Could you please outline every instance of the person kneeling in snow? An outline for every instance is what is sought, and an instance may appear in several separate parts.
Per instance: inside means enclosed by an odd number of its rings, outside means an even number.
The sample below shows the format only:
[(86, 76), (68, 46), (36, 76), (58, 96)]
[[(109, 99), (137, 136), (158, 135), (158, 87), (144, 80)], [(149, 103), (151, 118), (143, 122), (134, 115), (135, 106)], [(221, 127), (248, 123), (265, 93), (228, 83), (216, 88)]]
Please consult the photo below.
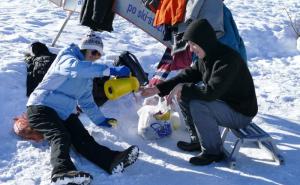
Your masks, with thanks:
[(89, 184), (92, 178), (90, 174), (77, 170), (70, 158), (69, 153), (71, 143), (80, 154), (106, 171), (111, 174), (123, 172), (124, 168), (134, 163), (138, 157), (139, 150), (138, 147), (133, 145), (124, 151), (114, 151), (97, 143), (84, 127), (77, 115), (72, 113), (75, 109), (77, 105), (84, 111), (95, 124), (100, 126), (111, 127), (112, 122), (117, 120), (105, 117), (95, 103), (93, 99), (92, 92), (93, 78), (108, 75), (121, 76), (129, 76), (130, 70), (125, 66), (110, 68), (106, 65), (93, 62), (98, 59), (103, 55), (103, 45), (101, 37), (91, 31), (82, 41), (80, 47), (74, 44), (60, 51), (42, 81), (33, 92), (30, 96), (27, 103), (27, 113), (30, 126), (35, 130), (43, 134), (44, 138), (49, 141), (51, 149), (51, 164), (53, 168), (52, 173), (51, 180), (53, 184), (66, 184), (70, 183), (77, 184)]
[[(171, 103), (173, 96), (177, 97), (182, 112), (187, 126), (193, 127), (190, 131), (195, 130), (196, 133), (191, 134), (197, 136), (197, 142), (192, 142), (178, 141), (177, 146), (181, 149), (187, 151), (199, 151), (200, 155), (190, 158), (189, 162), (195, 165), (207, 165), (213, 162), (223, 161), (224, 157), (223, 148), (218, 126), (233, 128), (241, 128), (246, 127), (257, 113), (258, 109), (257, 101), (253, 79), (246, 64), (238, 53), (229, 47), (220, 43), (217, 39), (212, 27), (206, 19), (193, 21), (188, 27), (183, 37), (188, 42), (191, 52), (194, 52), (199, 58), (197, 62), (174, 77), (153, 87), (149, 87), (142, 90), (142, 96), (151, 96), (155, 94), (162, 96), (168, 95), (167, 102)], [(196, 139), (191, 138), (192, 141)]]

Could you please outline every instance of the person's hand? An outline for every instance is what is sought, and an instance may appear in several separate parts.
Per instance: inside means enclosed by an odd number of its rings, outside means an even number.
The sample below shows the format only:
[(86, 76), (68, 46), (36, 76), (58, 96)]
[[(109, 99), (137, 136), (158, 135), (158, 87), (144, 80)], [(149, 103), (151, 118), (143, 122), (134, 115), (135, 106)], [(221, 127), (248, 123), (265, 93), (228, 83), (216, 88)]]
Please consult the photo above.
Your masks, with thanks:
[(182, 99), (181, 98), (181, 93), (183, 85), (184, 84), (178, 84), (178, 86), (177, 84), (169, 94), (166, 99), (167, 103), (167, 105), (168, 105), (172, 104), (172, 100), (175, 96), (177, 99), (178, 100)]
[(98, 124), (97, 125), (99, 126), (110, 127), (108, 128), (113, 127), (117, 126), (118, 123), (116, 119), (112, 118), (105, 118), (105, 120)]
[(140, 88), (141, 94), (142, 96), (147, 97), (152, 96), (161, 92), (159, 90), (156, 86), (153, 87), (148, 87)]
[(131, 72), (129, 68), (125, 66), (120, 66), (118, 67), (111, 67), (110, 70), (110, 75), (121, 77), (126, 77), (130, 76), (130, 72)]

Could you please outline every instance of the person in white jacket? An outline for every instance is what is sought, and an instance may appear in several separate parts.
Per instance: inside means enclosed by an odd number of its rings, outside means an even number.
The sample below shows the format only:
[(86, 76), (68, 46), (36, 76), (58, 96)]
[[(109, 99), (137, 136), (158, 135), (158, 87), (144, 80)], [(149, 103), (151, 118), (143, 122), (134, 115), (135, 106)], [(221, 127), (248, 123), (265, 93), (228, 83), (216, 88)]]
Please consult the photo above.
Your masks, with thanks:
[(103, 169), (110, 174), (121, 172), (128, 166), (134, 163), (138, 157), (139, 148), (134, 145), (122, 152), (112, 150), (97, 143), (84, 127), (77, 115), (73, 113), (77, 105), (83, 110), (96, 125), (110, 127), (117, 120), (110, 118), (106, 118), (95, 103), (92, 94), (93, 78), (108, 75), (121, 76), (129, 76), (130, 70), (124, 66), (110, 68), (106, 65), (93, 62), (94, 61), (100, 59), (103, 54), (103, 43), (101, 37), (94, 32), (90, 32), (83, 39), (80, 46), (73, 44), (60, 51), (42, 81), (31, 94), (27, 103), (27, 113), (30, 126), (35, 130), (43, 134), (44, 138), (49, 142), (51, 149), (51, 164), (53, 168), (51, 179), (52, 184), (89, 184), (92, 178), (90, 174), (77, 170), (70, 158), (69, 153), (70, 145), (73, 145), (76, 150), (83, 156)]

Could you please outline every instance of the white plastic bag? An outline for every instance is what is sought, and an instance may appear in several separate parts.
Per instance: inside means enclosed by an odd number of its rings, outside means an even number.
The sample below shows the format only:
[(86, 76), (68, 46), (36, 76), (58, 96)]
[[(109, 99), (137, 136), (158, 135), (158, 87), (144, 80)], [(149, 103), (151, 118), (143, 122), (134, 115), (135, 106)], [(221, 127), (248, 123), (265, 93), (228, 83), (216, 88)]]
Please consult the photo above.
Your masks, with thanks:
[[(167, 106), (165, 101), (164, 103), (160, 97), (158, 104), (156, 105), (145, 105), (140, 109), (137, 112), (139, 116), (138, 130), (138, 134), (142, 136), (143, 138), (152, 140), (153, 139), (158, 139), (166, 137), (170, 135), (171, 135), (172, 131), (170, 120), (170, 110), (168, 106)], [(156, 115), (164, 113), (167, 113), (169, 110), (169, 115), (163, 115), (165, 116), (164, 119), (157, 119), (158, 117), (154, 115)], [(167, 116), (169, 116), (167, 120), (165, 117)]]

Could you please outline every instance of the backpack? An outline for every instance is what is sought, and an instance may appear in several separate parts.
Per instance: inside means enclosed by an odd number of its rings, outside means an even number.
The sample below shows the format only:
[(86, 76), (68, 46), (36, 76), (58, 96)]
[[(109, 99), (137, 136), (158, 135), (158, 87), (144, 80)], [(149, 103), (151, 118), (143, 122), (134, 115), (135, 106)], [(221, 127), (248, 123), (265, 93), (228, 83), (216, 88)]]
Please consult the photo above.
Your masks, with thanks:
[(139, 62), (135, 55), (134, 55), (128, 51), (123, 51), (120, 56), (116, 58), (113, 64), (115, 66), (121, 66), (123, 65), (129, 68), (133, 76), (135, 76), (138, 80), (141, 86), (144, 86), (148, 84), (149, 82), (148, 78), (148, 74), (146, 73), (145, 72)]
[(93, 79), (93, 89), (92, 91), (94, 100), (97, 105), (98, 106), (102, 106), (108, 99), (104, 91), (104, 84), (108, 79), (109, 81), (109, 76), (104, 76), (102, 77), (97, 77)]
[(247, 62), (247, 54), (245, 46), (242, 38), (239, 33), (237, 26), (233, 18), (231, 11), (224, 5), (223, 9), (224, 17), (224, 27), (225, 35), (220, 38), (219, 39), (220, 42), (230, 47), (238, 52), (244, 60), (244, 62), (248, 63)]

